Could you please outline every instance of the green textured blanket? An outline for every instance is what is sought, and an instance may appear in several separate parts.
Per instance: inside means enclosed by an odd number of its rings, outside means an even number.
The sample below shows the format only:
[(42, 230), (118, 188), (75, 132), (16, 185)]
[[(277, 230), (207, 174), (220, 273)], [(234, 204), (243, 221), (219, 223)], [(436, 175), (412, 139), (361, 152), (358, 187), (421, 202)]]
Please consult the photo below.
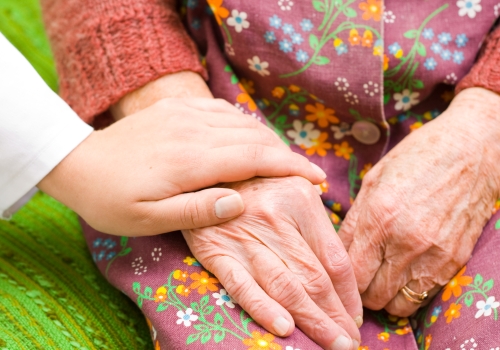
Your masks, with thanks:
[[(88, 251), (76, 216), (72, 211), (46, 195), (39, 193), (9, 221), (0, 221), (0, 349), (152, 349), (148, 329), (143, 316), (133, 303), (123, 294), (109, 285), (96, 268)], [(57, 89), (57, 81), (50, 50), (41, 23), (39, 6), (36, 0), (0, 0), (0, 30), (27, 58), (52, 89)]]

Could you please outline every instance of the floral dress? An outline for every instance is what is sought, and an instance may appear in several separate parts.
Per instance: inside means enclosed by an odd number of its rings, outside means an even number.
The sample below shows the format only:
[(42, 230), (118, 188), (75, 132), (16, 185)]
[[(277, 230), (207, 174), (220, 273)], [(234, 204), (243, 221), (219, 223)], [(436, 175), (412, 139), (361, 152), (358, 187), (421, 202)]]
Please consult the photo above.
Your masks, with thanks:
[[(337, 229), (356, 196), (364, 176), (389, 150), (407, 135), (444, 111), (453, 98), (453, 87), (471, 68), (485, 35), (490, 31), (500, 11), (499, 0), (420, 1), (372, 0), (271, 0), (267, 1), (217, 0), (186, 0), (181, 10), (188, 30), (198, 47), (210, 77), (209, 84), (214, 96), (225, 99), (270, 127), (296, 152), (304, 155), (323, 168), (329, 177), (318, 188), (333, 224)], [(256, 324), (226, 291), (216, 278), (193, 258), (180, 232), (161, 236), (119, 239), (95, 231), (84, 223), (84, 230), (95, 261), (108, 280), (135, 301), (147, 317), (155, 346), (159, 349), (201, 349), (298, 350), (320, 349), (298, 329), (288, 338), (275, 337)], [(500, 263), (494, 258), (500, 241), (500, 201), (476, 246), (471, 260), (428, 305), (411, 318), (397, 318), (382, 312), (365, 311), (360, 349), (473, 349), (500, 350), (500, 323), (498, 319), (500, 292)]]

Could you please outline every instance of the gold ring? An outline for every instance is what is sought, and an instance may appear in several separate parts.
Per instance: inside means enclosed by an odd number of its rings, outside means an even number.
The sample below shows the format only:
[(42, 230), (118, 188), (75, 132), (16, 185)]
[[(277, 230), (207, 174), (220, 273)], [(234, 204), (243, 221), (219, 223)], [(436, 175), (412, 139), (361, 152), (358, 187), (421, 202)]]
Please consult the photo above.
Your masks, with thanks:
[(404, 295), (407, 300), (415, 304), (420, 304), (428, 298), (428, 292), (426, 291), (419, 293), (415, 292), (406, 286), (404, 286), (401, 290), (402, 294)]

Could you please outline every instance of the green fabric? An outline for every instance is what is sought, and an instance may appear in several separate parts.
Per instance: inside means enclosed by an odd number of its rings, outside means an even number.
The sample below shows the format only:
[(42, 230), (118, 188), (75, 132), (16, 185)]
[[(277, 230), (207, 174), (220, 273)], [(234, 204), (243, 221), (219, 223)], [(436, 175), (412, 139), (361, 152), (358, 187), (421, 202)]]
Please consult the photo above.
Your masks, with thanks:
[[(127, 297), (107, 283), (95, 266), (86, 246), (76, 214), (47, 195), (39, 193), (15, 215), (11, 221), (0, 221), (0, 349), (152, 349), (148, 327), (140, 311)], [(25, 55), (53, 90), (57, 88), (57, 82), (52, 57), (41, 23), (39, 6), (36, 0), (0, 0), (0, 31)]]

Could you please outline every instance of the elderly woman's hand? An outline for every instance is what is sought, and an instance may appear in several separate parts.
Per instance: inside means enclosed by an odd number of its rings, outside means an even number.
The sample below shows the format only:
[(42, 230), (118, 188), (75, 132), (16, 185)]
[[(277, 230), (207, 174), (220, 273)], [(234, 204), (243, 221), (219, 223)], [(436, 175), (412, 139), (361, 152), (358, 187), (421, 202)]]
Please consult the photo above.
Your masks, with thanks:
[(406, 300), (400, 290), (405, 286), (418, 293), (429, 290), (431, 296), (436, 294), (468, 260), (485, 224), (492, 214), (492, 209), (500, 188), (500, 96), (483, 89), (476, 88), (465, 90), (458, 95), (446, 111), (435, 120), (412, 133), (385, 156), (365, 177), (359, 194), (341, 227), (339, 234), (349, 252), (364, 305), (375, 310), (383, 308), (394, 315), (409, 316), (419, 307)]
[(217, 226), (182, 232), (194, 256), (219, 279), (229, 293), (255, 320), (269, 331), (280, 336), (290, 335), (294, 328), (294, 322), (312, 339), (325, 349), (340, 350), (358, 349), (360, 335), (353, 318), (360, 326), (362, 321), (362, 306), (353, 272), (347, 254), (329, 220), (317, 192), (309, 182), (298, 177), (264, 179), (260, 178), (226, 185), (240, 193), (246, 204), (245, 212), (237, 219)]

